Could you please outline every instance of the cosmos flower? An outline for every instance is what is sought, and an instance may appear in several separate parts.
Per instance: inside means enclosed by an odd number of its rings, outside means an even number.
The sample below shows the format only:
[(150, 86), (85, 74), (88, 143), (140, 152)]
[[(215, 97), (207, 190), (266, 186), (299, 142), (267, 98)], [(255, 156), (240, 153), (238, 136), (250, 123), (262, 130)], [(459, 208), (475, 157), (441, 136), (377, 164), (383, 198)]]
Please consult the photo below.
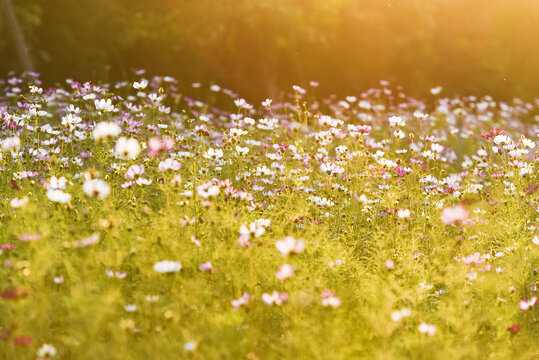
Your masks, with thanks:
[(104, 181), (100, 179), (91, 179), (85, 181), (83, 185), (83, 191), (89, 196), (94, 197), (94, 196), (100, 199), (104, 199), (106, 197), (110, 194), (111, 188), (109, 184)]
[(304, 241), (300, 239), (296, 240), (293, 236), (288, 236), (283, 239), (278, 241), (277, 241), (275, 245), (279, 252), (284, 256), (288, 255), (290, 253), (300, 253), (304, 251), (305, 245)]
[(292, 265), (288, 264), (283, 264), (275, 273), (275, 277), (281, 281), (286, 279), (290, 277), (294, 274), (294, 269)]
[(154, 264), (154, 270), (159, 273), (170, 273), (177, 272), (182, 268), (181, 263), (173, 261), (164, 260)]
[(267, 293), (263, 293), (262, 296), (262, 301), (268, 305), (268, 306), (277, 305), (279, 306), (288, 301), (289, 297), (287, 293), (283, 292), (274, 291), (271, 294)]
[(2, 150), (5, 151), (16, 151), (21, 145), (21, 141), (19, 137), (17, 136), (12, 136), (14, 137), (9, 137), (2, 140), (1, 145)]
[(529, 299), (525, 298), (525, 299), (520, 300), (518, 305), (520, 310), (525, 311), (529, 310), (530, 308), (535, 306), (538, 302), (538, 297), (535, 295)]
[(469, 211), (459, 205), (455, 205), (457, 206), (448, 207), (444, 209), (441, 215), (441, 220), (444, 224), (448, 225), (452, 225), (456, 222), (462, 222), (467, 219), (469, 215)]
[(115, 152), (121, 157), (125, 159), (134, 159), (137, 157), (141, 150), (140, 146), (137, 140), (133, 138), (120, 137), (116, 143)]
[(341, 305), (341, 300), (337, 297), (334, 294), (331, 290), (325, 290), (321, 293), (322, 298), (321, 302), (324, 307), (330, 306), (335, 308)]
[(436, 327), (433, 325), (423, 322), (418, 326), (418, 331), (429, 336), (433, 336), (436, 332)]
[(56, 356), (56, 349), (54, 346), (47, 344), (43, 344), (37, 351), (37, 356), (41, 358), (50, 358)]
[(18, 198), (13, 198), (10, 202), (10, 206), (14, 208), (19, 208), (24, 206), (28, 203), (29, 199), (27, 196), (24, 197), (20, 199)]
[(231, 303), (233, 307), (233, 310), (238, 310), (241, 306), (245, 305), (250, 302), (251, 298), (251, 296), (246, 292), (242, 294), (242, 296), (237, 299), (232, 300)]
[(71, 194), (63, 192), (63, 191), (56, 189), (50, 188), (52, 189), (47, 190), (46, 195), (51, 201), (64, 204), (69, 202), (71, 199)]
[(176, 171), (181, 169), (182, 165), (180, 162), (171, 158), (169, 158), (160, 162), (158, 166), (159, 170), (163, 172), (170, 171), (168, 170)]
[(111, 99), (104, 100), (106, 99), (100, 99), (102, 100), (94, 100), (94, 103), (96, 110), (101, 110), (105, 112), (111, 112), (115, 110), (114, 105), (113, 107)]
[(76, 248), (85, 247), (96, 244), (99, 240), (99, 233), (95, 232), (97, 233), (94, 233), (90, 236), (77, 241), (73, 242), (73, 247), (78, 247)]
[(483, 258), (481, 258), (481, 254), (478, 252), (477, 252), (473, 254), (462, 258), (462, 262), (467, 265), (471, 267), (473, 265), (478, 266), (482, 265), (485, 261), (485, 259)]
[(93, 137), (96, 142), (110, 138), (115, 138), (119, 136), (121, 132), (120, 126), (113, 122), (99, 122), (95, 127), (92, 133)]

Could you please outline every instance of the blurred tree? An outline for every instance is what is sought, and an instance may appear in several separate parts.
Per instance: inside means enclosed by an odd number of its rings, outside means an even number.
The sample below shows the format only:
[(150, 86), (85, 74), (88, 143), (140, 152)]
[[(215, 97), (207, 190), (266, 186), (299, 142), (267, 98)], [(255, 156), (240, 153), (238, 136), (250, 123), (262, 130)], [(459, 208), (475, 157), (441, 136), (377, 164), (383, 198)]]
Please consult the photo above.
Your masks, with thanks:
[[(294, 84), (304, 85), (311, 80), (318, 80), (321, 84), (319, 91), (352, 94), (377, 84), (381, 78), (403, 85), (412, 95), (425, 96), (431, 86), (442, 85), (446, 94), (491, 93), (499, 97), (536, 97), (539, 90), (539, 48), (533, 45), (539, 36), (539, 2), (535, 0), (435, 0), (158, 0), (154, 1), (136, 0), (26, 0), (13, 3), (34, 62), (46, 81), (61, 81), (66, 77), (110, 80), (127, 78), (131, 67), (147, 68), (149, 74), (168, 74), (179, 78), (185, 86), (194, 81), (214, 81), (251, 98), (271, 97)], [(0, 36), (0, 51), (5, 55), (0, 64), (0, 71), (22, 70), (12, 40)], [(0, 31), (8, 30), (5, 19), (0, 19)]]

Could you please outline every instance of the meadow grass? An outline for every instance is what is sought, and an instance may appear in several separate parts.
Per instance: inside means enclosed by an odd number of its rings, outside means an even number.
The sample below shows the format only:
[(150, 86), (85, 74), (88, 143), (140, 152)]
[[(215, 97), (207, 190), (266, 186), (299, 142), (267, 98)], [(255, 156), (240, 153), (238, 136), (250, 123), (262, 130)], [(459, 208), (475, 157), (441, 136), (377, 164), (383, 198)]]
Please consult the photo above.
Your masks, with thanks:
[(537, 270), (539, 266), (537, 153), (538, 103), (498, 102), (488, 97), (445, 98), (434, 88), (431, 100), (413, 100), (387, 84), (354, 97), (318, 99), (312, 95), (316, 83), (255, 107), (228, 90), (212, 85), (204, 102), (179, 94), (175, 79), (164, 77), (110, 84), (68, 82), (63, 88), (41, 89), (38, 77), (32, 75), (1, 80), (0, 245), (0, 359), (450, 359), (538, 359)]

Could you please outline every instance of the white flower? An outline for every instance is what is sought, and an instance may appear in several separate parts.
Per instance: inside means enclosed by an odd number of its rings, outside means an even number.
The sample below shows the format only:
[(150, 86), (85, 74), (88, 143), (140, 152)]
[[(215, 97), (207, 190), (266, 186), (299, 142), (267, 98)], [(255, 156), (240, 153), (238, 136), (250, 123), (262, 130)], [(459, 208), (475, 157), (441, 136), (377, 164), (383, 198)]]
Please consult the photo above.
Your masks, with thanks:
[(84, 182), (83, 187), (83, 191), (89, 196), (95, 196), (99, 198), (99, 199), (103, 199), (109, 195), (111, 190), (110, 185), (103, 180), (99, 179), (91, 179), (93, 180), (88, 180)]
[(392, 116), (389, 118), (389, 122), (391, 127), (400, 126), (405, 126), (405, 121), (402, 117), (398, 116)]
[(95, 127), (93, 131), (93, 136), (95, 141), (98, 141), (105, 138), (110, 137), (118, 137), (121, 132), (121, 128), (116, 123), (112, 122), (99, 122)]
[(219, 159), (223, 157), (223, 151), (220, 149), (214, 149), (210, 147), (203, 155), (206, 159), (213, 160)]
[(115, 109), (112, 103), (111, 99), (106, 99), (108, 100), (102, 99), (100, 100), (94, 100), (94, 103), (97, 110), (102, 110), (106, 112), (111, 112)]
[(196, 349), (197, 345), (198, 344), (194, 341), (190, 341), (184, 344), (184, 350), (187, 351), (194, 351)]
[(180, 169), (182, 165), (180, 162), (171, 158), (167, 158), (166, 160), (160, 162), (158, 166), (159, 170), (163, 172), (170, 170), (176, 171)]
[(236, 145), (236, 151), (237, 151), (239, 155), (245, 155), (249, 152), (249, 148), (247, 147), (242, 147), (238, 145)]
[(3, 140), (1, 144), (1, 147), (3, 151), (14, 151), (18, 149), (20, 147), (21, 143), (20, 138), (17, 136), (12, 136), (14, 137), (9, 137)]
[(44, 344), (38, 349), (37, 354), (37, 356), (41, 358), (52, 357), (53, 357), (56, 355), (57, 351), (53, 345), (48, 344)]
[(141, 150), (140, 146), (137, 140), (133, 138), (120, 137), (116, 143), (115, 152), (123, 158), (126, 159), (134, 159), (137, 157)]
[(60, 190), (52, 188), (48, 190), (46, 194), (50, 201), (61, 203), (66, 203), (70, 201), (71, 197), (71, 195)]
[(62, 190), (66, 189), (67, 181), (68, 180), (64, 177), (57, 178), (56, 176), (53, 176), (47, 184), (46, 186), (49, 191), (50, 189), (57, 190)]
[(411, 214), (409, 209), (400, 209), (399, 211), (398, 209), (397, 216), (401, 219), (409, 219)]
[(73, 242), (73, 246), (76, 247), (86, 247), (94, 244), (98, 242), (99, 240), (99, 233), (95, 232), (97, 233), (94, 233), (90, 236), (80, 240)]
[(396, 310), (391, 313), (391, 317), (392, 321), (397, 322), (398, 322), (404, 318), (410, 316), (411, 312), (411, 310), (407, 308), (405, 308), (401, 310)]
[(298, 240), (291, 236), (288, 236), (283, 239), (276, 242), (276, 247), (280, 253), (284, 256), (285, 256), (292, 252), (299, 253), (303, 252), (305, 245), (304, 241), (300, 239)]
[(291, 277), (294, 273), (294, 268), (289, 264), (283, 264), (275, 273), (276, 278), (280, 280), (284, 280), (289, 277)]
[(18, 198), (13, 198), (10, 203), (11, 207), (15, 208), (19, 208), (25, 206), (28, 202), (29, 200), (27, 196), (24, 197), (20, 199)]
[(434, 335), (436, 331), (436, 327), (433, 325), (422, 322), (418, 327), (419, 332), (427, 335), (432, 336)]
[(535, 148), (536, 145), (534, 141), (531, 140), (524, 137), (523, 137), (521, 141), (522, 142), (522, 146), (526, 148), (531, 149)]
[(161, 261), (154, 264), (154, 270), (160, 273), (168, 273), (177, 272), (181, 269), (181, 265), (179, 262), (164, 260), (165, 261)]
[(146, 79), (142, 79), (140, 82), (136, 82), (136, 80), (133, 84), (133, 88), (136, 89), (141, 89), (141, 90), (146, 88), (148, 84), (148, 81)]
[(62, 125), (66, 127), (71, 131), (73, 131), (78, 125), (78, 124), (82, 122), (82, 118), (76, 115), (70, 113), (62, 117)]

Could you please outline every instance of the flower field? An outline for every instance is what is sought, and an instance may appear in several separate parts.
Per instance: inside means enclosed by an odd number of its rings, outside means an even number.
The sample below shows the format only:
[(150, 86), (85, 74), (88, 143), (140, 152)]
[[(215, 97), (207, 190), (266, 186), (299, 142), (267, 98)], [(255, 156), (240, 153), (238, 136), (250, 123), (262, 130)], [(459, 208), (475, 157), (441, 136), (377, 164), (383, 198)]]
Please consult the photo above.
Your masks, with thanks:
[(446, 98), (441, 88), (433, 88), (429, 99), (415, 100), (387, 82), (356, 96), (318, 98), (317, 83), (294, 87), (289, 95), (252, 105), (229, 89), (193, 84), (190, 96), (180, 93), (177, 79), (166, 77), (143, 78), (142, 72), (129, 81), (110, 84), (80, 83), (69, 79), (61, 88), (43, 88), (36, 73), (0, 80), (0, 359), (538, 359), (539, 182), (538, 171), (539, 100), (499, 102), (489, 96)]

